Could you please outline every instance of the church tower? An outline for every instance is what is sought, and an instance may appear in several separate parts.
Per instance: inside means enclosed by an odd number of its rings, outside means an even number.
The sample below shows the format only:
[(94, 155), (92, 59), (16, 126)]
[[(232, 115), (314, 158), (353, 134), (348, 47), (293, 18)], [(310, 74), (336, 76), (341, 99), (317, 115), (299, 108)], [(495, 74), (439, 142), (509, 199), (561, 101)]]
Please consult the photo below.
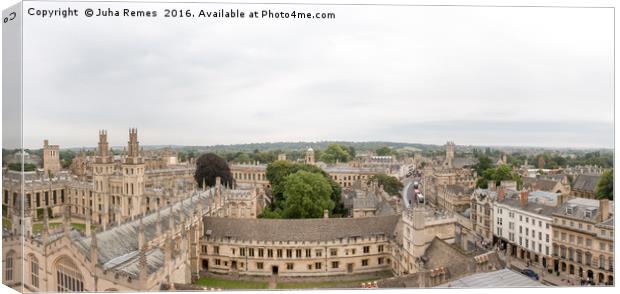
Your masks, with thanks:
[(59, 145), (49, 145), (49, 141), (44, 139), (43, 154), (43, 167), (46, 175), (50, 176), (57, 176), (61, 169), (60, 161), (59, 156)]
[(131, 128), (129, 131), (129, 139), (127, 149), (127, 154), (122, 163), (123, 186), (122, 191), (124, 203), (128, 209), (124, 211), (125, 215), (132, 218), (146, 212), (146, 207), (142, 205), (144, 193), (144, 178), (145, 166), (143, 158), (140, 153), (137, 129)]
[(114, 219), (114, 217), (110, 211), (110, 177), (114, 171), (114, 162), (111, 154), (109, 150), (109, 145), (107, 139), (107, 130), (99, 130), (99, 140), (94, 163), (92, 164), (93, 168), (93, 173), (94, 193), (96, 197), (93, 197), (93, 205), (90, 210), (92, 211), (92, 216), (84, 216), (87, 218), (91, 217), (93, 221), (99, 224), (107, 224), (110, 219)]
[(455, 146), (454, 142), (450, 141), (449, 140), (446, 144), (446, 159), (445, 163), (448, 169), (449, 168), (453, 168), (453, 162), (455, 151)]
[(305, 161), (306, 164), (313, 165), (315, 164), (315, 154), (313, 149), (312, 148), (308, 148), (306, 152)]

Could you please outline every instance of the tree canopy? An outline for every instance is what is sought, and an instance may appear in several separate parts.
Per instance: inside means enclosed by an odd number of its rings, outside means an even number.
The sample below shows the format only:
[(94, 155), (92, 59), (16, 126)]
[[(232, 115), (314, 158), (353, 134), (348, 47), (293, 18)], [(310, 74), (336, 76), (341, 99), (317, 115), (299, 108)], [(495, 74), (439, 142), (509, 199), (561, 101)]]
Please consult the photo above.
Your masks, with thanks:
[(383, 186), (384, 191), (391, 195), (396, 196), (400, 196), (403, 188), (404, 188), (403, 184), (395, 177), (384, 174), (377, 174), (369, 178), (368, 183), (377, 180), (378, 184)]
[[(21, 164), (18, 162), (14, 162), (16, 163), (9, 163), (8, 165), (8, 169), (10, 170), (17, 171), (21, 171)], [(29, 163), (24, 163), (24, 171), (35, 171), (36, 169), (36, 165)]]
[(347, 162), (354, 158), (350, 153), (351, 150), (347, 147), (339, 144), (331, 144), (320, 154), (319, 160), (328, 163), (343, 162)]
[(383, 146), (377, 149), (376, 149), (375, 153), (379, 156), (387, 156), (396, 155), (396, 152), (387, 146)]
[(510, 180), (516, 181), (518, 187), (522, 187), (522, 179), (520, 175), (516, 172), (512, 170), (511, 166), (506, 164), (502, 164), (494, 168), (491, 168), (484, 170), (477, 181), (476, 186), (482, 188), (487, 188), (490, 181), (494, 181), (496, 185), (500, 186), (501, 181)]
[(212, 153), (205, 153), (198, 158), (196, 162), (196, 169), (194, 177), (199, 187), (202, 188), (203, 180), (207, 186), (211, 187), (215, 185), (216, 177), (220, 177), (223, 185), (234, 185), (234, 179), (232, 175), (229, 167), (226, 161), (220, 157)]
[(606, 199), (613, 200), (613, 168), (612, 170), (608, 170), (606, 171), (602, 174), (596, 189), (596, 197), (599, 199)]
[(284, 203), (282, 213), (283, 218), (318, 218), (323, 216), (324, 210), (332, 211), (336, 205), (330, 198), (332, 191), (330, 184), (321, 174), (301, 170), (285, 177), (283, 182), (284, 190)]
[(285, 195), (285, 191), (286, 187), (285, 183), (286, 177), (299, 171), (303, 171), (320, 175), (322, 177), (327, 181), (331, 189), (330, 198), (335, 205), (335, 207), (331, 209), (332, 215), (341, 215), (344, 213), (344, 209), (341, 199), (341, 188), (331, 177), (321, 169), (312, 165), (294, 163), (287, 161), (275, 161), (267, 165), (266, 176), (269, 181), (270, 181), (273, 201), (271, 207), (265, 210), (261, 217), (271, 218), (284, 217), (282, 213), (286, 208)]
[(478, 175), (482, 175), (485, 171), (491, 168), (492, 168), (493, 164), (491, 159), (486, 155), (482, 154), (478, 154), (477, 158), (477, 162), (473, 167), (473, 168), (477, 173)]

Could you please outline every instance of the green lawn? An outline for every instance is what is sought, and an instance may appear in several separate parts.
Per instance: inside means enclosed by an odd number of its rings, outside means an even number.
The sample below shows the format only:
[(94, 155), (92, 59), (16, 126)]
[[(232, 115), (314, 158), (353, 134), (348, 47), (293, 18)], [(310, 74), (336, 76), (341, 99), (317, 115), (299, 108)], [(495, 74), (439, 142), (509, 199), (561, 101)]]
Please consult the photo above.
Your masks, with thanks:
[[(32, 225), (33, 229), (33, 233), (38, 233), (42, 231), (43, 225), (42, 223), (36, 223)], [(71, 226), (75, 229), (81, 231), (85, 231), (85, 224), (79, 223), (71, 223)], [(49, 228), (52, 229), (62, 226), (62, 223), (49, 223)], [(95, 225), (91, 225), (91, 229), (95, 230), (96, 226)]]
[(370, 282), (378, 280), (379, 278), (374, 279), (368, 279), (349, 281), (336, 281), (314, 282), (287, 282), (289, 283), (281, 282), (277, 282), (277, 289), (301, 289), (324, 288), (341, 288), (360, 287), (362, 282)]
[(205, 286), (214, 288), (231, 289), (267, 289), (268, 282), (241, 281), (243, 280), (230, 280), (210, 278), (201, 278), (195, 282), (196, 285)]
[(12, 223), (11, 222), (8, 218), (4, 218), (3, 216), (2, 223), (3, 228), (9, 229), (10, 231)]

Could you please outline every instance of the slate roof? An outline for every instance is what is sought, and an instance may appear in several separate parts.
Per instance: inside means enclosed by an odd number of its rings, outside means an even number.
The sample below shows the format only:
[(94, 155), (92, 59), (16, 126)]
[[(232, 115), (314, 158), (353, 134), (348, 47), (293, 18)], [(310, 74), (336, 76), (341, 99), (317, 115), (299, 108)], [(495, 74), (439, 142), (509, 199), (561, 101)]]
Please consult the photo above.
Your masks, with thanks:
[(614, 228), (614, 217), (613, 215), (606, 220), (598, 224), (600, 226), (602, 226), (610, 228)]
[[(567, 217), (586, 221), (595, 222), (598, 220), (599, 206), (600, 204), (598, 200), (592, 199), (578, 198), (574, 198), (561, 205), (555, 210), (554, 214)], [(586, 211), (591, 211), (590, 217), (586, 217)]]
[(378, 173), (387, 171), (383, 168), (363, 167), (353, 167), (346, 165), (331, 165), (323, 168), (324, 171), (328, 173)]
[(505, 205), (522, 210), (530, 212), (536, 214), (544, 216), (551, 217), (556, 210), (555, 206), (546, 205), (534, 202), (528, 201), (528, 203), (523, 207), (520, 206), (520, 202), (518, 198), (514, 197), (506, 197), (503, 201), (497, 200), (497, 203)]
[(512, 287), (544, 287), (544, 285), (539, 282), (519, 273), (509, 269), (504, 269), (496, 271), (476, 274), (468, 276), (437, 286), (436, 288), (489, 288)]
[(454, 194), (459, 195), (457, 194), (467, 195), (471, 194), (473, 191), (473, 189), (471, 189), (463, 185), (456, 184), (446, 185), (447, 190)]
[(240, 240), (271, 241), (331, 241), (351, 237), (370, 237), (382, 234), (387, 237), (392, 237), (400, 216), (396, 215), (387, 216), (354, 218), (279, 219), (241, 219), (208, 217), (204, 218), (205, 229), (211, 238), (224, 238), (228, 237)]
[[(99, 264), (103, 265), (104, 269), (108, 269), (112, 268), (132, 274), (137, 274), (139, 222), (139, 217), (134, 220), (114, 227), (96, 234), (97, 240), (97, 259)], [(160, 210), (161, 231), (165, 233), (168, 229), (170, 215), (174, 218), (175, 224), (181, 224), (181, 213), (185, 214), (186, 220), (190, 215), (193, 208), (202, 205), (206, 206), (208, 191), (198, 191), (193, 198), (189, 198), (175, 203)], [(157, 213), (153, 212), (143, 217), (143, 221), (145, 241), (148, 242), (156, 237), (157, 231)], [(146, 252), (148, 272), (153, 272), (159, 268), (163, 263), (163, 252), (158, 248), (152, 248)], [(74, 241), (75, 245), (82, 250), (85, 255), (89, 256), (91, 240), (90, 236), (80, 238)]]
[(594, 193), (596, 190), (596, 188), (600, 179), (600, 176), (596, 175), (587, 175), (581, 174), (583, 175), (578, 175), (575, 179), (572, 186), (573, 190), (577, 190), (586, 191)]
[(553, 191), (555, 187), (559, 182), (554, 180), (530, 177), (523, 177), (523, 186), (525, 189), (538, 190), (546, 191), (551, 192), (555, 192), (557, 191)]
[(376, 216), (387, 216), (396, 214), (396, 213), (393, 208), (389, 203), (388, 201), (382, 201), (377, 205), (377, 209), (375, 213)]
[(455, 265), (463, 264), (467, 262), (472, 258), (470, 256), (451, 245), (442, 240), (437, 237), (435, 237), (426, 249), (424, 253), (421, 258), (424, 262), (424, 268), (430, 270), (440, 267), (449, 267)]
[(467, 158), (456, 157), (458, 158), (454, 158), (452, 162), (452, 166), (455, 168), (461, 168), (465, 167), (472, 166), (476, 163), (475, 162), (472, 158), (467, 157)]

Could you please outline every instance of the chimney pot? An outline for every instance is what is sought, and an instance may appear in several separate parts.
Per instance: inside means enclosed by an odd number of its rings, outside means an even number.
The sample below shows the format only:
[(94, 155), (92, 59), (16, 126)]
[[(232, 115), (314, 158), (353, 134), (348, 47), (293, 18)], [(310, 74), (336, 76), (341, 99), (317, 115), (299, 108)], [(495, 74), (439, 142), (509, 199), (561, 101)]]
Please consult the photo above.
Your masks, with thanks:
[(522, 190), (520, 194), (520, 205), (521, 207), (525, 207), (527, 205), (528, 201), (529, 192), (526, 190)]
[(489, 181), (488, 184), (488, 189), (491, 191), (495, 191), (496, 189), (496, 185), (495, 181), (491, 180), (493, 181)]
[(505, 198), (505, 187), (500, 187), (498, 193), (498, 199), (499, 201), (503, 201)]
[(608, 219), (610, 214), (610, 207), (609, 200), (607, 199), (604, 199), (600, 200), (600, 207), (601, 221), (604, 221)]

